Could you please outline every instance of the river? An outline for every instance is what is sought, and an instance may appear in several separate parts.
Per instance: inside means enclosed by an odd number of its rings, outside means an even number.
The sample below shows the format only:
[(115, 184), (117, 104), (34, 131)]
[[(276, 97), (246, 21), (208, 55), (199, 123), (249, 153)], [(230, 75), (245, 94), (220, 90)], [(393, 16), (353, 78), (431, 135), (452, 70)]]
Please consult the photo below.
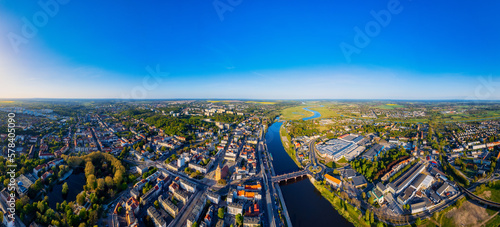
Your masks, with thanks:
[[(321, 196), (320, 192), (316, 189), (308, 179), (306, 179), (280, 186), (292, 223), (293, 227), (310, 226), (354, 226), (349, 222), (335, 210), (328, 200)], [(277, 175), (295, 171), (299, 169), (290, 157), (286, 152), (281, 142), (279, 132), (282, 122), (277, 122), (270, 126), (266, 135), (266, 143), (269, 150), (273, 157), (273, 165)]]
[[(82, 170), (74, 170), (73, 174), (70, 175), (65, 181), (55, 184), (50, 192), (48, 193), (49, 201), (48, 203), (49, 207), (55, 210), (56, 208), (56, 203), (62, 203), (65, 199), (68, 203), (76, 200), (76, 196), (83, 190), (83, 186), (86, 184), (85, 175)], [(62, 195), (62, 185), (67, 182), (69, 190), (67, 195), (65, 196)]]
[[(314, 115), (310, 117), (303, 118), (302, 120), (308, 120), (320, 117), (322, 115), (317, 111), (309, 109), (306, 107), (302, 109), (315, 113), (314, 114)], [(320, 107), (322, 107), (321, 105)]]

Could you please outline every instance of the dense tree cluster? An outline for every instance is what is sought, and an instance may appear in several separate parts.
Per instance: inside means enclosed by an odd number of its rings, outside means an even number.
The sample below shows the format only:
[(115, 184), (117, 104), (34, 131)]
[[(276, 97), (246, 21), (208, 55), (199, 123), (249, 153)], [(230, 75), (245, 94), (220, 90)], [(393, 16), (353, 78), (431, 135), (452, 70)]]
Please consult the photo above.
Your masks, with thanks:
[(185, 137), (188, 141), (194, 139), (193, 131), (199, 127), (207, 129), (211, 128), (215, 128), (215, 124), (211, 122), (207, 122), (202, 120), (198, 117), (176, 117), (156, 115), (157, 116), (147, 117), (144, 121), (150, 125), (155, 126), (163, 130), (166, 134), (171, 135), (177, 135)]
[(319, 133), (319, 130), (315, 127), (314, 122), (315, 121), (307, 121), (299, 120), (301, 121), (297, 121), (291, 122), (291, 127), (288, 127), (290, 136), (294, 137), (294, 138), (302, 136), (310, 136), (315, 135)]
[(231, 114), (214, 114), (214, 115), (210, 117), (213, 121), (227, 123), (238, 123), (244, 120), (245, 118), (244, 116)]
[(372, 182), (380, 177), (381, 177), (379, 173), (377, 176), (377, 173), (385, 169), (388, 165), (401, 157), (407, 156), (408, 154), (405, 149), (402, 148), (398, 149), (391, 149), (382, 153), (377, 157), (373, 161), (361, 158), (356, 159), (351, 162), (351, 166), (358, 172), (364, 175), (368, 181)]

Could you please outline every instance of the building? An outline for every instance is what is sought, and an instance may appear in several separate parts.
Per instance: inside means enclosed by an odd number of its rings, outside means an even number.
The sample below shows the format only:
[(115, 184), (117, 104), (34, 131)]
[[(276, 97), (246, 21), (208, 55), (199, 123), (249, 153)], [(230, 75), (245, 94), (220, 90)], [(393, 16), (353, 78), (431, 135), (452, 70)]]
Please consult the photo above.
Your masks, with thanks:
[(425, 189), (429, 187), (430, 187), (434, 180), (435, 179), (431, 176), (430, 176), (420, 173), (412, 183), (410, 186), (414, 187), (416, 190)]
[(158, 200), (162, 208), (168, 212), (171, 216), (175, 218), (179, 212), (179, 208), (168, 199), (163, 199), (163, 197), (161, 194), (158, 198)]
[(384, 194), (377, 188), (379, 187), (375, 187), (374, 189), (369, 192), (369, 196), (372, 201), (375, 202), (379, 203), (381, 205), (384, 201)]
[(369, 160), (373, 160), (375, 156), (376, 158), (384, 148), (384, 146), (380, 144), (376, 144), (373, 146), (361, 156), (363, 158)]
[(350, 169), (346, 169), (344, 172), (343, 178), (344, 177), (346, 179), (351, 179), (355, 177), (356, 176), (356, 172), (352, 169), (348, 168)]
[[(260, 200), (261, 198), (261, 194), (257, 192), (252, 191), (240, 190), (234, 190), (233, 193), (233, 198), (235, 198), (247, 200)], [(229, 195), (228, 196), (229, 198)]]
[(229, 171), (227, 166), (221, 167), (220, 163), (217, 167), (215, 175), (215, 180), (217, 181), (221, 179), (223, 179), (227, 176), (228, 172)]
[(325, 174), (325, 177), (326, 181), (334, 187), (337, 188), (341, 186), (342, 185), (342, 181), (328, 174)]
[(243, 220), (243, 227), (255, 227), (260, 226), (260, 217), (247, 217), (245, 216)]
[(130, 226), (138, 226), (138, 223), (136, 218), (134, 214), (134, 212), (131, 212), (127, 210), (126, 215), (127, 225)]
[(135, 187), (131, 189), (130, 192), (131, 196), (136, 199), (140, 199), (139, 198), (140, 193), (138, 188)]
[(215, 204), (219, 204), (221, 196), (218, 194), (209, 190), (205, 193), (207, 194), (207, 199), (211, 201), (211, 202)]
[(140, 205), (138, 200), (132, 197), (130, 197), (127, 201), (125, 205), (125, 207), (128, 211), (132, 211), (135, 215), (136, 214), (139, 212), (139, 205)]
[(392, 185), (396, 187), (394, 189), (395, 193), (399, 193), (409, 186), (410, 183), (425, 169), (426, 165), (422, 164), (416, 164), (403, 174), (396, 180), (394, 181)]
[(207, 164), (206, 166), (202, 166), (198, 164), (194, 163), (188, 163), (188, 167), (195, 170), (200, 172), (201, 173), (206, 174), (207, 172), (211, 167), (213, 163), (213, 162), (211, 159)]
[(141, 204), (145, 205), (147, 204), (157, 197), (161, 190), (160, 186), (158, 185), (156, 185), (152, 188), (145, 194), (140, 197)]
[(358, 146), (355, 142), (338, 139), (332, 139), (324, 143), (316, 145), (316, 149), (321, 157), (332, 160), (337, 161), (345, 157), (347, 160), (352, 160), (362, 152), (366, 148), (363, 146)]
[(243, 210), (243, 204), (239, 203), (229, 203), (227, 207), (227, 210), (229, 214), (233, 215), (242, 214)]
[(379, 181), (376, 185), (376, 188), (381, 192), (384, 194), (388, 193), (389, 191), (387, 187), (385, 186), (380, 182)]
[(179, 181), (180, 187), (189, 192), (194, 193), (196, 189), (196, 185), (188, 181), (182, 179)]
[(204, 194), (196, 203), (194, 206), (194, 207), (188, 217), (186, 224), (187, 227), (192, 227), (193, 223), (197, 221), (200, 216), (202, 212), (206, 202), (206, 197)]
[(166, 222), (164, 219), (153, 206), (151, 206), (147, 209), (147, 213), (149, 217), (150, 216), (154, 223), (156, 227), (166, 227)]
[(143, 164), (139, 165), (138, 165), (135, 167), (138, 173), (142, 175), (144, 173), (148, 171), (148, 167), (145, 165), (141, 165)]
[(352, 178), (354, 186), (357, 188), (367, 187), (365, 186), (367, 186), (367, 182), (364, 176), (357, 176)]
[(436, 192), (439, 196), (444, 197), (446, 193), (451, 186), (446, 182), (440, 187), (439, 187), (437, 191)]
[(173, 194), (174, 198), (178, 199), (178, 200), (183, 202), (185, 205), (186, 203), (189, 199), (189, 195), (188, 193), (181, 190), (176, 190), (172, 192), (174, 193)]
[(407, 187), (405, 191), (397, 197), (398, 202), (402, 204), (406, 204), (415, 194), (415, 193), (417, 190), (413, 187)]
[(28, 173), (29, 174), (24, 174), (20, 175), (17, 179), (17, 184), (16, 191), (19, 193), (17, 194), (23, 195), (27, 193), (29, 188), (36, 180), (32, 175)]
[(424, 200), (423, 202), (415, 203), (410, 205), (411, 209), (411, 213), (414, 214), (425, 211), (426, 209), (426, 203)]

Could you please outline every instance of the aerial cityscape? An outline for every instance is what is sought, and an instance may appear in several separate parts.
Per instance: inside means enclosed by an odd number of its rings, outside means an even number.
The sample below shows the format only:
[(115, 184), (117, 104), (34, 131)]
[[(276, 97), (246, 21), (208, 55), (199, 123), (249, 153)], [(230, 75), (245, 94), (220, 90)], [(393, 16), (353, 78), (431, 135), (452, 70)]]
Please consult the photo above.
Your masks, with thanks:
[(318, 226), (367, 227), (412, 226), (439, 227), (463, 226), (478, 227), (500, 226), (500, 22), (500, 2), (491, 0), (476, 2), (460, 1), (452, 3), (398, 0), (368, 2), (348, 1), (247, 1), (243, 0), (119, 2), (115, 1), (27, 0), (2, 0), (0, 7), (0, 227), (121, 227), (314, 227)]

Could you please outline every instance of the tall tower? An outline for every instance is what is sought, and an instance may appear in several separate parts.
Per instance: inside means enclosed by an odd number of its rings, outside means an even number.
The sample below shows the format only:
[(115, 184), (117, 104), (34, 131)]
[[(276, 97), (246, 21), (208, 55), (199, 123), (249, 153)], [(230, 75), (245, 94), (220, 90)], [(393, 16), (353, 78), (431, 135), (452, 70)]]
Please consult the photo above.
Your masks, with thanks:
[(221, 179), (221, 175), (222, 175), (221, 173), (222, 169), (220, 163), (217, 165), (217, 168), (215, 174), (215, 180), (217, 180), (217, 181)]

